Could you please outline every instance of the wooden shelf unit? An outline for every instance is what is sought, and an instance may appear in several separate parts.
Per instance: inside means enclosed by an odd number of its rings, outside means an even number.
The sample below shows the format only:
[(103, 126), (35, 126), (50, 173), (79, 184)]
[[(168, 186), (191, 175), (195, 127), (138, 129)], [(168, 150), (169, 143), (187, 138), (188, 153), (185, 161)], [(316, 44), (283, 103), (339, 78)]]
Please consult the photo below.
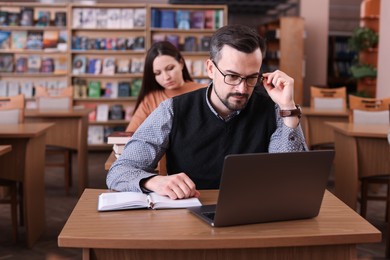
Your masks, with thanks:
[(280, 17), (278, 20), (259, 26), (259, 32), (267, 41), (267, 51), (266, 56), (263, 61), (262, 71), (264, 72), (273, 71), (278, 69), (284, 72), (293, 78), (295, 86), (294, 93), (294, 99), (297, 104), (303, 104), (303, 80), (305, 73), (304, 44), (304, 19), (300, 17)]

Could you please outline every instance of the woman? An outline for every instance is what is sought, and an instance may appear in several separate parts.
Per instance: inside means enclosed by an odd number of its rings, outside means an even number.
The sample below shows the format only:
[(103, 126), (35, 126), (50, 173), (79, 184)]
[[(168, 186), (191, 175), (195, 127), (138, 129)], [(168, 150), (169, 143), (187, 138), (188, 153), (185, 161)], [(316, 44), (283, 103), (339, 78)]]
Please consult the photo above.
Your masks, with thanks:
[(185, 63), (184, 59), (178, 50), (169, 41), (155, 42), (146, 55), (143, 78), (141, 89), (135, 107), (133, 116), (126, 130), (127, 131), (134, 132), (142, 123), (153, 110), (157, 108), (160, 103), (166, 99), (198, 89), (206, 85), (193, 82)]

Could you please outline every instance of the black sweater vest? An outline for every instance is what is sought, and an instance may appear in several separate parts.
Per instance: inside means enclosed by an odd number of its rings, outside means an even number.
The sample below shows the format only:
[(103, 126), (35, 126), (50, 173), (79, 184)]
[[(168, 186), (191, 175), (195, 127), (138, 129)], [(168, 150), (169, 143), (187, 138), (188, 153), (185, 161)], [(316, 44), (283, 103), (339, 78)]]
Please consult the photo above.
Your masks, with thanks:
[(275, 104), (265, 92), (256, 89), (253, 93), (246, 107), (235, 117), (229, 121), (225, 122), (216, 116), (210, 109), (206, 101), (206, 95), (207, 87), (202, 89), (179, 96), (173, 98), (173, 109), (174, 115), (169, 147), (167, 151), (167, 170), (169, 174), (184, 172), (193, 180), (196, 185), (197, 189), (218, 189), (223, 165), (224, 157), (229, 154), (234, 154), (267, 152), (271, 136), (276, 129)]

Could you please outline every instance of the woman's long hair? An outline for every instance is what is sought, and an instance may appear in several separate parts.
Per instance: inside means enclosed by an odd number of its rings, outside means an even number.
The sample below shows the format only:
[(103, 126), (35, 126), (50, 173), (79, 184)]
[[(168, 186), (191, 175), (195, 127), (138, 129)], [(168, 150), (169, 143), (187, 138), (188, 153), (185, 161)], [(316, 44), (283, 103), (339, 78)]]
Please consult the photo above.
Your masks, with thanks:
[(185, 82), (193, 81), (190, 75), (183, 57), (178, 49), (168, 41), (155, 42), (148, 51), (145, 59), (144, 70), (141, 88), (137, 100), (134, 110), (133, 115), (147, 94), (156, 91), (161, 91), (165, 89), (156, 81), (155, 76), (153, 70), (153, 65), (154, 59), (158, 56), (164, 55), (168, 55), (172, 57), (178, 61), (178, 62), (183, 64), (182, 74)]

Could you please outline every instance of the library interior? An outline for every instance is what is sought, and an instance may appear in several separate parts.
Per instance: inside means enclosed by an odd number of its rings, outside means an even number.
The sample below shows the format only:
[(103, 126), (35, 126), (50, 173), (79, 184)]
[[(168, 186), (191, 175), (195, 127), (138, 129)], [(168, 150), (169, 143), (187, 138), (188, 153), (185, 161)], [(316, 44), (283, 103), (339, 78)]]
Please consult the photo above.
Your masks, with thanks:
[[(390, 1), (382, 0), (246, 0), (19, 0), (0, 0), (0, 259), (281, 259), (390, 259), (390, 87), (385, 83), (389, 82), (390, 30), (386, 29), (390, 21)], [(314, 218), (222, 227), (208, 226), (184, 209), (135, 209), (98, 211), (99, 194), (115, 192), (107, 188), (106, 177), (111, 167), (122, 154), (135, 131), (128, 124), (137, 117), (136, 111), (147, 106), (150, 114), (159, 104), (141, 104), (145, 94), (143, 81), (160, 86), (164, 93), (158, 103), (175, 95), (164, 90), (150, 62), (151, 48), (160, 42), (168, 42), (182, 57), (177, 64), (184, 66), (193, 82), (191, 91), (208, 85), (212, 80), (207, 66), (212, 36), (223, 26), (237, 24), (248, 26), (265, 39), (266, 45), (259, 74), (280, 70), (294, 79), (294, 100), (300, 109), (299, 122), (309, 151), (331, 150), (335, 151), (319, 214)], [(216, 204), (219, 190), (203, 190), (197, 202), (203, 205)], [(156, 172), (161, 175), (167, 174), (165, 155), (159, 162)], [(249, 76), (230, 74), (244, 82), (248, 84)], [(228, 74), (218, 69), (226, 82)], [(259, 79), (254, 87), (263, 88)], [(111, 204), (109, 195), (103, 203)], [(148, 81), (148, 75), (156, 79)]]

